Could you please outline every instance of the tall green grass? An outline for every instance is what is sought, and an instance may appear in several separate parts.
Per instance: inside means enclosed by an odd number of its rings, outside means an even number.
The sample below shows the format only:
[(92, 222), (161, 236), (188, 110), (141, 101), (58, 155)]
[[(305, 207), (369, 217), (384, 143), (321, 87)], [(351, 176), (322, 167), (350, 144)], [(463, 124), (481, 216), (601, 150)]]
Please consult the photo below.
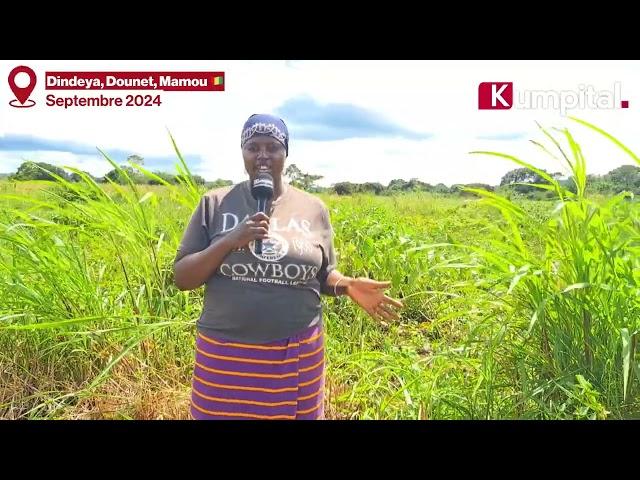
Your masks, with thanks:
[[(637, 343), (640, 326), (640, 236), (639, 209), (630, 192), (624, 192), (605, 201), (594, 201), (587, 196), (586, 159), (574, 136), (566, 129), (550, 132), (541, 128), (549, 146), (536, 142), (545, 152), (565, 162), (571, 170), (576, 193), (571, 192), (540, 170), (516, 157), (496, 152), (474, 152), (502, 157), (541, 174), (549, 183), (537, 187), (556, 192), (557, 200), (549, 220), (542, 223), (531, 222), (527, 212), (511, 201), (488, 192), (472, 190), (483, 197), (482, 202), (500, 211), (506, 223), (496, 228), (490, 251), (477, 251), (482, 275), (495, 282), (491, 296), (509, 313), (508, 317), (492, 319), (475, 333), (477, 341), (483, 339), (487, 348), (482, 361), (493, 368), (498, 358), (505, 382), (514, 387), (513, 415), (549, 418), (599, 418), (637, 416), (640, 411), (640, 368)], [(544, 252), (536, 254), (522, 242), (522, 222), (537, 226), (533, 231), (544, 243)], [(583, 125), (608, 137), (638, 162), (638, 157), (611, 135), (586, 122), (575, 119)], [(488, 379), (484, 388), (495, 388)], [(493, 407), (488, 404), (487, 411), (490, 416)]]
[[(548, 144), (537, 144), (573, 169), (577, 193), (572, 193), (550, 178), (541, 188), (555, 192), (557, 202), (510, 200), (489, 192), (471, 190), (481, 198), (454, 198), (419, 194), (391, 197), (321, 195), (330, 209), (341, 271), (347, 275), (393, 280), (392, 294), (406, 304), (399, 322), (376, 322), (346, 298), (324, 299), (328, 350), (327, 411), (329, 418), (447, 418), (622, 418), (638, 416), (639, 367), (637, 350), (640, 266), (639, 261), (639, 204), (626, 193), (607, 199), (590, 197), (585, 160), (577, 141), (568, 131), (541, 132)], [(98, 185), (80, 172), (83, 182), (0, 183), (0, 418), (187, 418), (188, 402), (194, 343), (194, 326), (202, 305), (202, 290), (181, 293), (173, 284), (172, 261), (184, 227), (201, 195), (174, 141), (180, 184), (149, 187), (131, 183)], [(537, 168), (507, 154), (484, 152), (533, 169)], [(139, 172), (154, 178), (143, 166), (133, 165)], [(613, 142), (638, 159), (613, 137)]]
[(82, 177), (82, 183), (71, 183), (59, 177), (38, 195), (2, 194), (0, 201), (4, 202), (0, 222), (0, 293), (3, 302), (0, 311), (0, 358), (5, 366), (2, 381), (6, 389), (21, 388), (14, 393), (5, 391), (0, 409), (8, 417), (56, 416), (64, 406), (93, 395), (127, 355), (133, 354), (138, 370), (163, 377), (163, 370), (181, 369), (180, 379), (184, 382), (188, 376), (189, 336), (198, 311), (197, 295), (180, 292), (173, 286), (172, 259), (186, 220), (201, 194), (192, 181), (180, 152), (175, 148), (184, 174), (181, 186), (166, 185), (160, 197), (158, 188), (143, 188), (132, 183), (126, 172), (104, 155), (128, 182), (123, 186), (113, 183), (105, 189), (81, 172), (68, 168)]

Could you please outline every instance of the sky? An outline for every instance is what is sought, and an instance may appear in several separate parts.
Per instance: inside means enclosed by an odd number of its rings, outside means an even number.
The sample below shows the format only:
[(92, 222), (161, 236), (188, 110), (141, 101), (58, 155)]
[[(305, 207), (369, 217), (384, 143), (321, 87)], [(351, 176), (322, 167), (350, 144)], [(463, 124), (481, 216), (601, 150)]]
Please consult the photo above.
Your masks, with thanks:
[[(26, 60), (0, 61), (0, 173), (13, 173), (23, 161), (29, 160), (79, 168), (100, 177), (113, 168), (97, 151), (98, 147), (121, 165), (132, 153), (144, 158), (147, 169), (174, 172), (177, 158), (169, 137), (170, 131), (192, 172), (211, 180), (221, 178), (238, 182), (246, 179), (240, 147), (240, 131), (245, 121), (252, 113), (272, 113), (284, 119), (290, 131), (288, 164), (296, 164), (302, 171), (324, 177), (317, 183), (326, 187), (341, 181), (389, 183), (393, 179), (417, 179), (431, 184), (482, 183), (497, 185), (506, 172), (519, 166), (504, 159), (469, 152), (492, 151), (509, 154), (552, 172), (567, 173), (567, 165), (553, 159), (530, 141), (546, 142), (537, 124), (549, 129), (568, 127), (582, 147), (589, 173), (602, 174), (633, 160), (607, 140), (567, 117), (575, 116), (603, 128), (640, 155), (640, 61), (480, 61), (355, 61), (244, 61)], [(110, 71), (135, 72), (223, 71), (225, 75), (225, 91), (77, 91), (45, 90), (44, 79), (46, 72)], [(162, 105), (141, 107), (78, 107), (66, 109), (46, 105), (46, 97), (147, 94), (161, 94)], [(513, 108), (502, 110), (479, 110), (479, 85), (484, 82), (513, 82)], [(32, 108), (13, 108), (16, 101), (7, 79), (14, 66), (28, 65), (38, 77), (29, 99), (37, 102)], [(19, 87), (25, 85), (26, 73), (14, 78)], [(623, 100), (628, 101), (628, 108), (620, 108)], [(556, 100), (555, 106), (544, 99)]]

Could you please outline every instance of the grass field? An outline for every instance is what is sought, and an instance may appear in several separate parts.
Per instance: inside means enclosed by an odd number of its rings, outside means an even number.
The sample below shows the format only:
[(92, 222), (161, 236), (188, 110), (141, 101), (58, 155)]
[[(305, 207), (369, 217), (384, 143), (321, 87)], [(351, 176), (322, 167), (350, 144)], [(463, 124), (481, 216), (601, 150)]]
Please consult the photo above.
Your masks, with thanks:
[[(640, 205), (626, 192), (610, 198), (590, 197), (582, 152), (566, 132), (563, 151), (576, 179), (576, 194), (565, 190), (552, 180), (542, 187), (556, 192), (555, 201), (509, 200), (488, 192), (475, 192), (477, 198), (412, 194), (390, 197), (321, 195), (331, 212), (341, 272), (353, 276), (366, 276), (394, 282), (390, 295), (404, 300), (400, 322), (377, 323), (344, 298), (325, 298), (328, 361), (326, 403), (328, 419), (475, 419), (508, 418), (565, 419), (640, 418), (640, 367), (637, 342), (640, 325)], [(173, 284), (172, 263), (183, 229), (202, 192), (189, 181), (177, 186), (97, 185), (86, 177), (84, 183), (0, 181), (0, 418), (187, 418), (196, 326), (202, 303), (202, 290), (181, 293)]]

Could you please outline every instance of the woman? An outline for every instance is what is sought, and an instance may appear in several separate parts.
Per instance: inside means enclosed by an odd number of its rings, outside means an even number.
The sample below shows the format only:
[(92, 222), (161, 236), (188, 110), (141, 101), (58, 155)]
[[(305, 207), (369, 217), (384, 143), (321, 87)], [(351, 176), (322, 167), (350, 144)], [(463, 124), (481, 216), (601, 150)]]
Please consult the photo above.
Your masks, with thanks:
[[(398, 318), (392, 307), (402, 307), (401, 303), (383, 294), (391, 283), (344, 276), (336, 268), (332, 226), (326, 206), (316, 197), (289, 185), (282, 178), (289, 140), (288, 129), (282, 120), (271, 115), (255, 114), (248, 119), (242, 130), (241, 149), (249, 180), (234, 186), (212, 190), (203, 196), (187, 227), (176, 256), (174, 267), (176, 285), (182, 290), (195, 289), (206, 283), (204, 308), (197, 324), (196, 356), (192, 388), (191, 415), (196, 419), (318, 419), (323, 417), (324, 361), (324, 344), (320, 295), (347, 295), (375, 319)], [(267, 204), (266, 213), (257, 213), (257, 202), (251, 194), (252, 181), (259, 175), (267, 173), (273, 177), (273, 197)], [(256, 240), (262, 241), (262, 249), (256, 252)]]

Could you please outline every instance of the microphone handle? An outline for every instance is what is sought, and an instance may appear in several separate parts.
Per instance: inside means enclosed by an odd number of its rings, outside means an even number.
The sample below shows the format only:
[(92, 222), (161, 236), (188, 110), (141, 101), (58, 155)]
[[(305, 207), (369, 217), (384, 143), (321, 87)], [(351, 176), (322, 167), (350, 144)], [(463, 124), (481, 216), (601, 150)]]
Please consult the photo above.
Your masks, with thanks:
[[(258, 200), (258, 211), (264, 213), (266, 213), (266, 208), (267, 198), (265, 197), (259, 197)], [(255, 252), (258, 256), (262, 254), (262, 240), (258, 239), (255, 242)]]

